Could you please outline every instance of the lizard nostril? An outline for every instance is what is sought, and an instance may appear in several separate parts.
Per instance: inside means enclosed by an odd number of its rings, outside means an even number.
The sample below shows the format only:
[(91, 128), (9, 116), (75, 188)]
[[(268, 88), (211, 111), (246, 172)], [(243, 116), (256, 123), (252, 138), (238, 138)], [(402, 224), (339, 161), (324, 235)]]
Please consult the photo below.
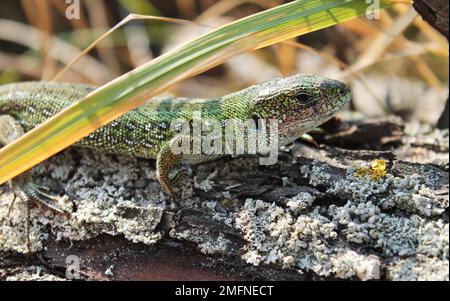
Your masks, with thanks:
[(339, 82), (338, 89), (340, 95), (343, 96), (347, 95), (349, 93), (349, 89), (346, 84), (342, 83)]

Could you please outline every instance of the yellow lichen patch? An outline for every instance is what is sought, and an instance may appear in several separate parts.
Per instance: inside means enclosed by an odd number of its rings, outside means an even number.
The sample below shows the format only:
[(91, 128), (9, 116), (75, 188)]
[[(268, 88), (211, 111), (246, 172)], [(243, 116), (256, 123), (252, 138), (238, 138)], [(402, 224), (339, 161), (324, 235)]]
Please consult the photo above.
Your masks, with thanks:
[(366, 175), (370, 173), (370, 169), (365, 167), (360, 167), (362, 168), (357, 168), (355, 172), (355, 176), (362, 178), (366, 176)]
[(371, 176), (373, 180), (378, 180), (382, 177), (385, 177), (386, 175), (386, 161), (384, 160), (373, 160), (371, 164)]
[(366, 176), (369, 175), (372, 180), (377, 181), (381, 178), (386, 176), (387, 172), (386, 171), (386, 162), (387, 161), (378, 159), (371, 162), (371, 166), (370, 168), (364, 167), (358, 168), (355, 173), (355, 175), (361, 178)]

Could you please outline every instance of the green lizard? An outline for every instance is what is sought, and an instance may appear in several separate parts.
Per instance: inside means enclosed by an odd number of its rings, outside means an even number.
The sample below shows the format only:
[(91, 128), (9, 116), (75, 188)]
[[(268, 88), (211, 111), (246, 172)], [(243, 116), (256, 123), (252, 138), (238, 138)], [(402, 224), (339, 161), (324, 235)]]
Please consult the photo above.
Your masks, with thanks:
[[(244, 120), (252, 119), (277, 120), (279, 124), (279, 145), (285, 145), (294, 141), (310, 130), (327, 121), (351, 99), (351, 92), (343, 83), (313, 75), (298, 74), (287, 78), (277, 78), (222, 97), (207, 100), (182, 98), (155, 99), (146, 104), (131, 111), (76, 143), (76, 146), (94, 149), (102, 152), (121, 154), (138, 157), (156, 159), (157, 178), (166, 192), (173, 195), (169, 174), (180, 161), (188, 160), (197, 163), (206, 161), (219, 157), (203, 155), (194, 159), (193, 156), (172, 153), (171, 147), (177, 133), (170, 126), (172, 121), (177, 120), (192, 121), (194, 112), (201, 112), (203, 118), (213, 119), (221, 121), (233, 119)], [(76, 101), (82, 98), (96, 88), (87, 85), (52, 82), (24, 82), (0, 86), (0, 145), (6, 145)], [(11, 181), (13, 193), (26, 202), (37, 201), (59, 212), (52, 204), (53, 199), (32, 183), (31, 174), (27, 172)]]

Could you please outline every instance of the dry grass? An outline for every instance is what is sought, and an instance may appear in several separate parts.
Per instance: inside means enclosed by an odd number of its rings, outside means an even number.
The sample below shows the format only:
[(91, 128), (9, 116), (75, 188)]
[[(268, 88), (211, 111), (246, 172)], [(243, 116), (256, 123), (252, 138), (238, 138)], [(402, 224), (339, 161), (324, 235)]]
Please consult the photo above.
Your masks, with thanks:
[[(14, 11), (16, 17), (11, 20), (9, 15), (0, 14), (0, 83), (22, 80), (48, 80), (56, 77), (66, 81), (82, 82), (100, 85), (173, 47), (183, 39), (188, 39), (229, 21), (250, 13), (276, 6), (285, 1), (269, 0), (173, 0), (170, 6), (167, 1), (143, 0), (140, 5), (127, 1), (81, 0), (81, 17), (78, 21), (65, 19), (66, 3), (62, 0), (22, 0), (15, 4), (2, 0), (0, 6), (9, 6), (0, 11)], [(356, 81), (362, 84), (367, 95), (355, 92), (356, 107), (364, 108), (366, 99), (373, 99), (383, 113), (396, 113), (386, 102), (386, 93), (380, 93), (385, 87), (372, 81), (373, 77), (386, 78), (386, 86), (393, 84), (391, 78), (411, 81), (439, 94), (448, 87), (448, 43), (442, 36), (420, 18), (408, 4), (400, 4), (387, 11), (382, 11), (380, 20), (361, 19), (347, 22), (336, 27), (248, 54), (249, 60), (232, 60), (221, 67), (173, 87), (171, 93), (176, 94), (211, 96), (238, 88), (277, 74), (286, 75), (298, 72), (310, 72), (329, 75), (347, 82), (351, 85)], [(137, 14), (129, 18), (131, 22), (105, 38), (69, 68), (64, 69), (79, 53), (130, 13)], [(201, 85), (215, 88), (199, 92)], [(142, 14), (149, 13), (161, 15), (143, 18)]]

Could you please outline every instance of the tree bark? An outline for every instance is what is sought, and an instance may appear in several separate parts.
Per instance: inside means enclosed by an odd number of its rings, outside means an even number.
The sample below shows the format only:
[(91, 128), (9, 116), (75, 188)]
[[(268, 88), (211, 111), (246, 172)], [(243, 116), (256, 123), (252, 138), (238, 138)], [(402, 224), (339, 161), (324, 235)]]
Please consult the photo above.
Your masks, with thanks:
[[(448, 136), (440, 131), (424, 134), (404, 133), (404, 125), (398, 117), (374, 120), (334, 120), (324, 125), (325, 133), (314, 136), (321, 148), (299, 141), (281, 151), (275, 166), (260, 166), (256, 157), (226, 158), (191, 168), (192, 175), (185, 177), (175, 186), (181, 198), (175, 201), (164, 199), (155, 177), (152, 162), (72, 148), (46, 162), (34, 170), (35, 181), (50, 188), (52, 193), (68, 196), (75, 206), (70, 217), (54, 215), (38, 207), (32, 208), (32, 238), (36, 259), (32, 261), (21, 253), (26, 251), (23, 234), (24, 222), (24, 206), (18, 201), (12, 212), (12, 219), (6, 219), (6, 205), (0, 209), (0, 278), (11, 279), (37, 277), (32, 268), (40, 267), (41, 279), (65, 278), (67, 256), (74, 255), (81, 260), (80, 277), (87, 280), (253, 280), (380, 279), (392, 280), (448, 279)], [(2, 204), (13, 197), (6, 191), (0, 198)], [(386, 174), (376, 167), (377, 162), (386, 163)]]

